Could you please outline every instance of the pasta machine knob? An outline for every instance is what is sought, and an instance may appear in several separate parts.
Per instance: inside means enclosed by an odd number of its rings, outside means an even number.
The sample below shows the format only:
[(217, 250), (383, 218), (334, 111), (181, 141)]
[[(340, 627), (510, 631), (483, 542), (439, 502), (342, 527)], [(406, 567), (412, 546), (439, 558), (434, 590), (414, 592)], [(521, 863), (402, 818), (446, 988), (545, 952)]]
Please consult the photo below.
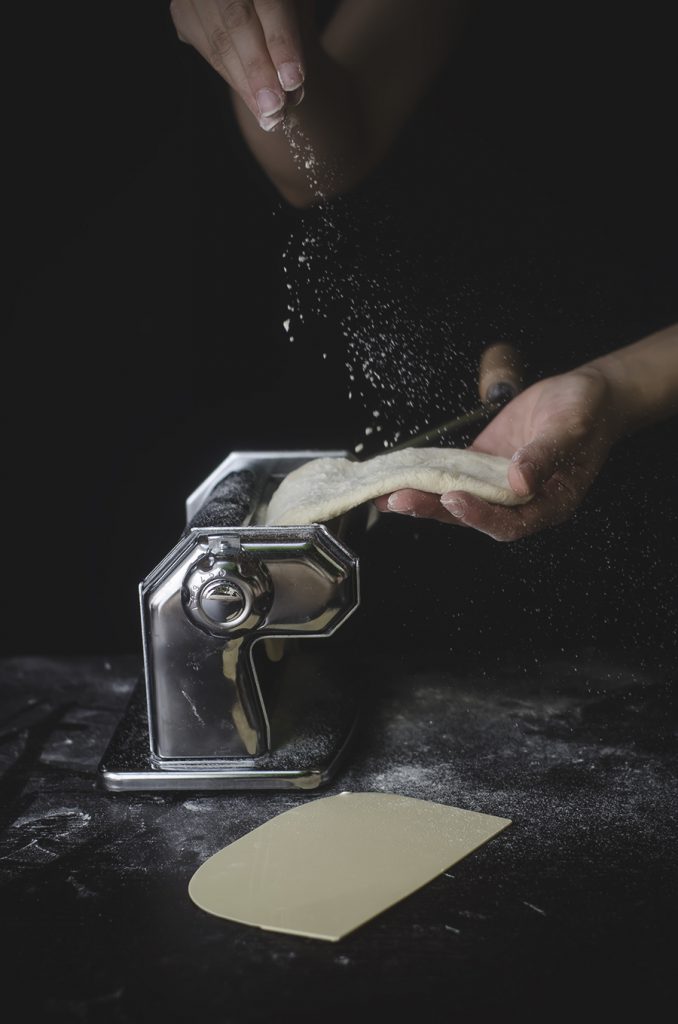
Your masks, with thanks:
[(216, 556), (211, 554), (202, 558), (189, 569), (182, 590), (182, 599), (186, 615), (204, 632), (233, 639), (257, 628), (264, 621), (272, 603), (273, 595), (273, 584), (265, 565), (257, 558), (238, 550), (227, 551), (222, 550)]
[(225, 625), (239, 618), (245, 609), (247, 603), (247, 599), (241, 588), (234, 581), (222, 580), (215, 580), (203, 585), (199, 595), (198, 602), (201, 609), (206, 618), (220, 625)]

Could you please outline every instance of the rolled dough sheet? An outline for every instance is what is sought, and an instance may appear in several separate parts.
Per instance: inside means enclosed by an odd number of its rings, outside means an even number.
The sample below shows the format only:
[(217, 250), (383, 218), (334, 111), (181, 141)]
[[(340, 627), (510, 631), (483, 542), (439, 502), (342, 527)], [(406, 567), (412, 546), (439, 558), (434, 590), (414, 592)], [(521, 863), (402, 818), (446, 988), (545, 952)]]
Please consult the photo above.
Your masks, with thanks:
[(189, 883), (189, 896), (200, 908), (214, 915), (267, 930), (336, 941), (407, 896), (510, 825), (507, 819), (393, 794), (347, 793), (313, 800), (278, 815), (209, 858), (195, 873)]
[(438, 494), (453, 490), (464, 490), (496, 504), (519, 505), (530, 499), (516, 495), (508, 481), (509, 459), (462, 449), (444, 448), (407, 448), (377, 456), (364, 462), (356, 462), (340, 457), (311, 460), (289, 474), (281, 483), (269, 502), (266, 521), (270, 525), (302, 525), (329, 520), (366, 501), (402, 488), (410, 488)]

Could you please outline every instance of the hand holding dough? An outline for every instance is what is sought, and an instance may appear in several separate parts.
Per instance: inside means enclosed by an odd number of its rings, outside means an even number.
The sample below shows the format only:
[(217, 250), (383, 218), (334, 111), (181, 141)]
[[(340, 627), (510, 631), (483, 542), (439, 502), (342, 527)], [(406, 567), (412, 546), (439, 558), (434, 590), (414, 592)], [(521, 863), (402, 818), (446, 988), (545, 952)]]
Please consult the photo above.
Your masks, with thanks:
[(439, 494), (460, 489), (496, 504), (519, 505), (530, 499), (514, 492), (508, 481), (509, 459), (468, 450), (448, 448), (406, 448), (359, 462), (343, 458), (322, 458), (309, 461), (289, 474), (282, 482), (270, 501), (266, 521), (270, 525), (305, 525), (329, 520), (367, 501), (396, 490), (407, 488)]

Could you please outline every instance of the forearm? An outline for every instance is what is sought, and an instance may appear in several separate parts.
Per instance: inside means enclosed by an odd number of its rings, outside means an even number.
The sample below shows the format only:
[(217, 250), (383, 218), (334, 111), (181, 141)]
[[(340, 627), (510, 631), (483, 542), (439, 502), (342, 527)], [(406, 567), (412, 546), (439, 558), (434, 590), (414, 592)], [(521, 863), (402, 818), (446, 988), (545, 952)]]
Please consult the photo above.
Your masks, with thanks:
[(593, 360), (587, 367), (600, 371), (608, 381), (619, 418), (622, 433), (632, 433), (639, 429), (678, 414), (678, 323), (655, 333), (637, 342)]

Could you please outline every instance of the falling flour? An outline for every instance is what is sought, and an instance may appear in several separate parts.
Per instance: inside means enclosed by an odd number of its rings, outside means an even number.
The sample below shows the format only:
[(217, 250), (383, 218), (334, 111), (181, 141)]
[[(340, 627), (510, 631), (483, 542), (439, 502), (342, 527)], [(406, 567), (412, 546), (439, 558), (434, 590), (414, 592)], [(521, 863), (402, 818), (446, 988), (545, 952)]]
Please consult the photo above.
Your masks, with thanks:
[[(338, 329), (345, 342), (345, 363), (349, 399), (361, 401), (368, 415), (383, 422), (364, 429), (367, 437), (375, 430), (384, 434), (382, 442), (384, 449), (435, 422), (450, 418), (460, 407), (466, 381), (476, 378), (468, 357), (456, 349), (452, 341), (461, 329), (447, 302), (422, 304), (418, 283), (408, 274), (399, 255), (388, 242), (388, 229), (393, 220), (385, 209), (379, 216), (360, 207), (360, 200), (336, 195), (337, 171), (321, 162), (292, 114), (283, 126), (293, 160), (305, 178), (314, 205), (292, 230), (282, 253), (288, 300), (283, 329), (291, 342), (298, 331), (325, 320)], [(365, 445), (359, 441), (354, 450), (359, 453)]]

